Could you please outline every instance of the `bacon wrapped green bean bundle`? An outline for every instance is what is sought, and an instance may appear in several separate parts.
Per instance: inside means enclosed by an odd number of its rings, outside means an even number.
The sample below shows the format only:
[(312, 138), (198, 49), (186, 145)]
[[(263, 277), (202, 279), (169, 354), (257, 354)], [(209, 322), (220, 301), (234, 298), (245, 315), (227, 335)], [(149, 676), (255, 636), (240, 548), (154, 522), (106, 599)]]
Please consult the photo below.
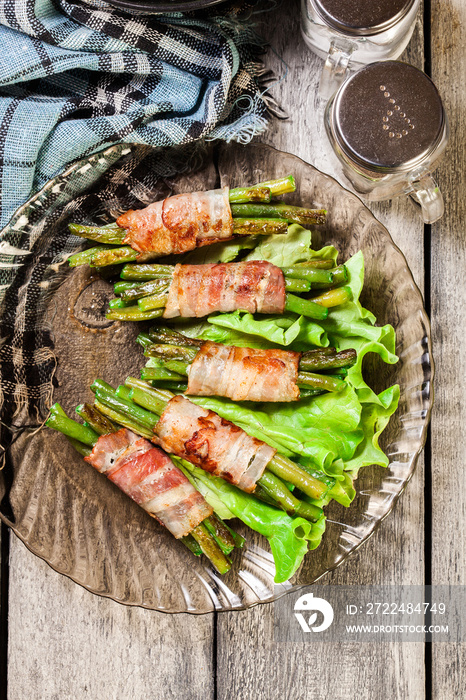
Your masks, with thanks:
[(116, 432), (99, 437), (90, 455), (83, 458), (100, 472), (104, 474), (135, 502), (160, 522), (178, 539), (187, 535), (205, 519), (213, 514), (213, 509), (180, 470), (161, 449), (155, 447), (152, 443), (129, 430), (123, 428)]

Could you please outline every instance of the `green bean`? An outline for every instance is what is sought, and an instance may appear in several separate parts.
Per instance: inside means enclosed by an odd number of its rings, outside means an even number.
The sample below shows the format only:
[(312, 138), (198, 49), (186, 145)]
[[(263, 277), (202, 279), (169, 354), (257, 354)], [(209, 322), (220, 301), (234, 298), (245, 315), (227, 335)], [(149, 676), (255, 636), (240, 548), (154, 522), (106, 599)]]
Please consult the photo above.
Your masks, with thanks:
[(138, 306), (140, 310), (144, 312), (149, 311), (153, 309), (164, 309), (168, 300), (168, 294), (164, 293), (163, 295), (159, 293), (138, 299)]
[(311, 371), (324, 370), (338, 368), (342, 368), (353, 365), (356, 361), (357, 357), (357, 352), (353, 349), (348, 349), (332, 354), (323, 354), (320, 350), (310, 351), (302, 354), (299, 366), (301, 370), (313, 370)]
[(333, 280), (333, 284), (340, 284), (348, 280), (348, 271), (344, 263), (332, 269)]
[(196, 556), (200, 556), (202, 553), (202, 549), (192, 536), (188, 534), (188, 535), (180, 538), (180, 541)]
[(174, 397), (174, 394), (167, 390), (153, 387), (145, 381), (132, 377), (128, 377), (125, 382), (125, 385), (131, 389), (134, 388), (138, 388), (143, 391), (147, 391), (153, 396), (162, 400), (166, 403), (172, 398)]
[(235, 548), (239, 548), (240, 549), (244, 547), (245, 542), (245, 538), (235, 531), (224, 521), (216, 513), (215, 516), (223, 525), (230, 533), (233, 539), (235, 544)]
[(312, 302), (325, 308), (329, 308), (343, 304), (351, 300), (352, 298), (352, 291), (349, 286), (345, 286), (330, 290), (318, 296), (312, 298)]
[(262, 188), (264, 187), (269, 189), (272, 196), (278, 196), (287, 193), (296, 191), (296, 186), (294, 178), (291, 174), (282, 178), (259, 183), (254, 187), (258, 188)]
[(125, 280), (136, 280), (140, 281), (151, 280), (155, 277), (165, 277), (169, 280), (173, 275), (174, 267), (170, 265), (139, 263), (141, 264), (129, 264), (125, 265), (120, 275), (121, 278)]
[(226, 573), (231, 567), (231, 562), (227, 556), (222, 551), (203, 523), (201, 523), (190, 532), (190, 534), (196, 541), (199, 545), (202, 551), (209, 559), (220, 574)]
[(127, 401), (131, 401), (131, 397), (130, 395), (131, 391), (130, 388), (125, 385), (120, 385), (116, 388), (115, 392), (116, 396), (123, 399)]
[(92, 448), (84, 444), (73, 438), (66, 436), (68, 441), (81, 456), (86, 457), (90, 455), (92, 451)]
[(77, 406), (75, 410), (77, 414), (81, 416), (89, 425), (94, 431), (100, 435), (105, 435), (116, 431), (117, 429), (113, 422), (99, 412), (95, 407), (90, 404), (85, 403)]
[(283, 267), (282, 270), (286, 278), (296, 278), (306, 280), (312, 284), (321, 283), (330, 285), (334, 283), (333, 270), (331, 273), (330, 271), (313, 268), (308, 269), (295, 266)]
[(112, 386), (110, 384), (99, 378), (95, 378), (93, 382), (90, 387), (91, 391), (95, 394), (95, 392), (99, 389), (109, 392), (113, 392), (114, 390)]
[(167, 370), (174, 372), (176, 372), (181, 375), (187, 375), (189, 363), (181, 361), (175, 360), (167, 360), (163, 362), (163, 363)]
[(270, 188), (258, 185), (255, 185), (251, 187), (242, 187), (234, 188), (229, 190), (229, 200), (230, 204), (234, 203), (253, 202), (269, 202), (271, 198), (271, 190)]
[(233, 233), (236, 235), (251, 235), (259, 234), (263, 235), (282, 234), (286, 234), (288, 231), (288, 223), (286, 219), (281, 219), (277, 218), (273, 219), (257, 218), (259, 219), (235, 218), (233, 221)]
[(114, 290), (115, 294), (119, 295), (131, 289), (139, 288), (140, 284), (139, 282), (123, 281), (119, 281), (114, 284)]
[(71, 223), (68, 227), (71, 233), (75, 235), (99, 242), (103, 244), (122, 244), (127, 232), (124, 228), (119, 228), (116, 224), (99, 227), (100, 226), (89, 226)]
[(161, 365), (156, 367), (145, 367), (141, 369), (141, 378), (146, 381), (156, 381), (165, 380), (182, 381), (183, 377), (178, 372), (172, 371)]
[(92, 447), (96, 443), (99, 436), (94, 430), (79, 423), (58, 412), (55, 412), (50, 415), (45, 424), (49, 427), (54, 429), (73, 439), (78, 441), (83, 444)]
[(280, 507), (276, 500), (271, 497), (265, 489), (261, 487), (260, 483), (256, 482), (256, 487), (254, 491), (254, 496), (260, 500), (264, 502), (277, 508), (281, 508)]
[(199, 347), (205, 343), (205, 341), (201, 339), (188, 337), (168, 327), (160, 326), (154, 326), (149, 331), (149, 336), (155, 343), (160, 342), (180, 346), (194, 346)]
[(317, 304), (310, 300), (299, 298), (290, 293), (286, 293), (285, 309), (304, 316), (318, 320), (322, 320), (326, 318), (329, 312), (321, 305)]
[(96, 252), (89, 263), (91, 267), (104, 267), (124, 263), (128, 263), (137, 259), (142, 254), (128, 246), (121, 246), (123, 247), (113, 248)]
[(316, 283), (312, 285), (313, 289), (325, 288), (330, 286), (332, 287), (342, 284), (348, 280), (348, 274), (347, 269), (345, 265), (341, 265), (332, 269), (331, 272), (333, 279), (331, 286), (327, 283)]
[(187, 382), (176, 382), (172, 380), (152, 380), (158, 383), (161, 381), (164, 388), (170, 390), (176, 394), (180, 394), (186, 392), (187, 388)]
[(336, 378), (346, 378), (348, 375), (348, 369), (345, 367), (340, 367), (342, 368), (337, 368), (329, 370), (324, 370), (323, 369), (322, 374)]
[(150, 357), (154, 357), (165, 360), (171, 359), (184, 361), (188, 363), (193, 361), (198, 351), (197, 348), (174, 346), (176, 345), (162, 344), (149, 344), (145, 350), (145, 356)]
[(307, 269), (307, 268), (328, 269), (336, 268), (332, 259), (314, 258), (305, 262), (295, 263), (294, 266), (295, 267)]
[(124, 290), (121, 295), (121, 298), (125, 301), (133, 302), (144, 297), (147, 297), (152, 294), (165, 292), (169, 289), (170, 280), (166, 278), (158, 278), (160, 279), (149, 280), (146, 282), (136, 285), (129, 289)]
[(285, 277), (285, 290), (293, 292), (305, 292), (309, 291), (311, 287), (311, 283), (303, 279), (296, 279)]
[(64, 410), (58, 402), (56, 402), (49, 409), (51, 414), (59, 415), (64, 417), (68, 417), (65, 411)]
[(310, 398), (321, 395), (326, 392), (324, 390), (320, 389), (305, 387), (307, 388), (301, 387), (300, 388), (300, 399)]
[(297, 223), (308, 226), (324, 224), (326, 216), (326, 210), (317, 210), (294, 206), (282, 203), (258, 204), (251, 204), (232, 204), (231, 209), (233, 217), (268, 217), (285, 219), (289, 223)]
[(115, 423), (128, 429), (148, 439), (153, 438), (153, 431), (144, 427), (139, 423), (130, 419), (128, 416), (109, 407), (102, 403), (97, 399), (94, 405), (97, 410), (103, 415), (107, 417)]
[(203, 521), (203, 523), (209, 532), (214, 538), (220, 548), (225, 555), (229, 555), (235, 547), (235, 541), (230, 532), (220, 518), (214, 514), (211, 515)]
[(313, 356), (318, 353), (323, 356), (334, 356), (337, 352), (335, 347), (329, 346), (324, 347), (319, 347), (302, 353), (302, 357)]
[(132, 402), (118, 397), (115, 391), (110, 392), (100, 389), (96, 390), (96, 398), (99, 402), (120, 413), (121, 413), (148, 430), (153, 430), (158, 421), (157, 417), (153, 414)]
[(258, 483), (265, 492), (280, 505), (280, 507), (290, 515), (300, 516), (315, 523), (323, 514), (322, 509), (313, 505), (303, 502), (296, 498), (293, 494), (283, 483), (279, 478), (269, 471), (266, 470), (258, 481)]
[(148, 349), (152, 344), (153, 346), (153, 342), (149, 335), (146, 333), (141, 332), (136, 338), (136, 342), (140, 344), (144, 349), (144, 350)]
[(131, 321), (141, 321), (154, 319), (163, 315), (164, 309), (162, 308), (158, 308), (144, 312), (136, 305), (124, 308), (111, 310), (106, 314), (106, 318), (110, 320)]
[(314, 374), (306, 372), (298, 372), (298, 376), (297, 380), (298, 386), (304, 385), (332, 392), (337, 392), (341, 391), (346, 387), (346, 383), (342, 380), (333, 378), (327, 375), (318, 374)]
[(167, 402), (157, 397), (154, 391), (147, 388), (143, 390), (136, 386), (130, 387), (130, 399), (136, 404), (149, 411), (158, 415), (161, 415), (165, 409)]
[(307, 473), (285, 457), (276, 453), (274, 457), (267, 466), (267, 469), (280, 478), (296, 486), (304, 493), (314, 499), (319, 500), (325, 495), (328, 490), (328, 486), (324, 483)]
[(109, 300), (109, 301), (108, 305), (110, 310), (126, 308), (129, 306), (133, 305), (133, 302), (129, 301), (130, 302), (126, 302), (120, 297), (116, 297), (114, 298)]
[(93, 257), (99, 253), (110, 250), (112, 249), (108, 246), (104, 245), (100, 245), (77, 253), (73, 255), (68, 258), (68, 263), (70, 267), (75, 267), (86, 264), (91, 264)]

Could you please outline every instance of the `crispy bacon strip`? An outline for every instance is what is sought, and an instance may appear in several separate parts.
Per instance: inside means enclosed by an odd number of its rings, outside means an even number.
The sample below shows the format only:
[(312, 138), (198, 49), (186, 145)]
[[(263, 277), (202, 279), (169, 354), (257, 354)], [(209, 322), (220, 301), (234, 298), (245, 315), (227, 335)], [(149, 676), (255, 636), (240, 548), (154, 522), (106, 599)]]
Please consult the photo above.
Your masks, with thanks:
[(207, 342), (202, 345), (189, 369), (187, 394), (201, 396), (225, 396), (235, 401), (257, 401), (264, 402), (297, 401), (300, 394), (297, 382), (300, 353), (276, 349), (266, 350), (228, 346)]
[(254, 313), (283, 313), (285, 306), (285, 280), (281, 269), (266, 261), (252, 261), (236, 263), (193, 265), (176, 265), (164, 313), (164, 318), (183, 317), (202, 317), (216, 311), (229, 312), (239, 309)]
[(151, 253), (158, 256), (190, 251), (201, 245), (231, 238), (233, 234), (233, 222), (229, 200), (229, 187), (216, 190), (176, 195), (154, 203), (140, 210), (130, 210), (117, 219), (118, 226), (128, 230), (123, 242), (142, 253)]
[(169, 401), (155, 429), (156, 441), (165, 450), (189, 461), (207, 471), (221, 477), (245, 491), (252, 493), (255, 489), (256, 483), (277, 451), (265, 443), (250, 436), (237, 426), (213, 412), (198, 406), (179, 394)]
[(117, 432), (100, 437), (89, 456), (84, 459), (110, 479), (125, 493), (166, 527), (177, 538), (185, 536), (214, 512), (203, 497), (192, 485), (183, 473), (178, 469), (164, 452), (150, 442), (123, 428)]

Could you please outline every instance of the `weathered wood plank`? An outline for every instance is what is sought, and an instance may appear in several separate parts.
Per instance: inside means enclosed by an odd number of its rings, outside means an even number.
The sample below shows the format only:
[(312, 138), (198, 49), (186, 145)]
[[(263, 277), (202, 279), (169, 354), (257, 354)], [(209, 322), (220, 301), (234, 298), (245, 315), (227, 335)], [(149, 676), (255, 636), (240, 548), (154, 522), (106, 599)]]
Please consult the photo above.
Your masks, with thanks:
[[(466, 553), (463, 538), (459, 535), (465, 528), (464, 494), (466, 489), (466, 458), (461, 439), (466, 409), (466, 382), (464, 372), (466, 357), (464, 322), (464, 310), (466, 302), (466, 287), (460, 273), (466, 268), (466, 240), (463, 233), (466, 216), (464, 185), (466, 174), (466, 148), (464, 137), (466, 122), (466, 95), (464, 89), (464, 76), (466, 68), (465, 28), (466, 24), (466, 4), (461, 0), (432, 1), (432, 76), (439, 89), (450, 121), (451, 138), (445, 159), (435, 176), (445, 197), (446, 209), (444, 217), (432, 227), (432, 317), (435, 355), (437, 360), (436, 399), (432, 424), (432, 584), (466, 584)], [(432, 644), (432, 698), (438, 699), (464, 697), (466, 657), (466, 645), (460, 645), (454, 649), (449, 645)]]
[(160, 700), (185, 700), (188, 691), (190, 698), (214, 698), (214, 687), (212, 633), (213, 614), (194, 616), (186, 614), (170, 615), (122, 605), (94, 595), (54, 571), (45, 563), (30, 553), (17, 538), (13, 537), (11, 552), (9, 648), (9, 700), (23, 700), (28, 697), (48, 698), (100, 698), (120, 700), (124, 698)]
[[(49, 569), (13, 537), (10, 606), (10, 698), (22, 698), (33, 693), (38, 697), (178, 697), (196, 697), (213, 695), (211, 617), (169, 616), (125, 607), (94, 597)], [(453, 132), (448, 159), (437, 177), (448, 199), (446, 217), (434, 227), (432, 265), (432, 313), (437, 363), (437, 397), (432, 429), (434, 502), (432, 548), (433, 582), (465, 582), (464, 548), (458, 534), (464, 521), (461, 495), (464, 491), (464, 460), (460, 439), (465, 398), (462, 312), (465, 292), (457, 271), (465, 267), (465, 245), (459, 235), (465, 215), (457, 184), (464, 179), (464, 96), (460, 89), (464, 72), (464, 44), (461, 33), (466, 11), (460, 0), (433, 1), (433, 78), (438, 84), (448, 110)], [(218, 656), (219, 698), (285, 697), (372, 698), (391, 696), (417, 700), (424, 697), (423, 652), (422, 645), (313, 645), (307, 649), (272, 644), (272, 606), (262, 606), (246, 612), (218, 616)], [(319, 61), (306, 51), (297, 31), (297, 10), (294, 5), (288, 16), (271, 13), (268, 31), (276, 48), (290, 66), (288, 78), (272, 91), (281, 103), (289, 105), (290, 120), (274, 127), (262, 140), (299, 155), (325, 171), (330, 171), (321, 119), (321, 107), (314, 98)], [(419, 469), (402, 500), (374, 537), (338, 571), (327, 580), (331, 583), (423, 582), (422, 499), (422, 474)], [(397, 202), (392, 205), (371, 206), (404, 251), (418, 283), (423, 283), (422, 230), (409, 203)], [(449, 645), (433, 646), (433, 698), (461, 697), (464, 680), (460, 674), (465, 660), (461, 649), (453, 651)], [(410, 61), (422, 66), (419, 31), (409, 54)], [(188, 658), (188, 672), (179, 669), (178, 660)], [(455, 296), (450, 293), (451, 279), (458, 281)]]
[[(222, 700), (232, 697), (242, 700), (277, 697), (305, 700), (315, 697), (343, 700), (350, 698), (371, 699), (393, 697), (421, 700), (425, 695), (424, 649), (422, 644), (325, 644), (314, 642), (310, 645), (273, 643), (274, 606), (268, 605), (243, 612), (218, 615), (218, 698)], [(295, 5), (293, 11), (269, 13), (266, 32), (277, 54), (288, 64), (288, 75), (271, 89), (278, 103), (286, 108), (290, 118), (280, 123), (275, 122), (261, 140), (280, 149), (298, 155), (323, 171), (333, 174), (323, 123), (323, 107), (316, 97), (318, 74), (322, 63), (306, 49), (298, 29), (298, 10)], [(367, 543), (333, 574), (326, 577), (325, 582), (331, 584), (370, 584), (423, 583), (423, 471), (421, 463), (410, 485), (394, 512)], [(423, 286), (423, 226), (414, 207), (410, 202), (400, 200), (369, 207), (387, 227), (395, 241), (403, 250), (419, 287)], [(407, 57), (409, 61), (423, 67), (422, 25), (420, 20)], [(283, 75), (285, 69), (278, 58), (268, 55), (278, 76)]]

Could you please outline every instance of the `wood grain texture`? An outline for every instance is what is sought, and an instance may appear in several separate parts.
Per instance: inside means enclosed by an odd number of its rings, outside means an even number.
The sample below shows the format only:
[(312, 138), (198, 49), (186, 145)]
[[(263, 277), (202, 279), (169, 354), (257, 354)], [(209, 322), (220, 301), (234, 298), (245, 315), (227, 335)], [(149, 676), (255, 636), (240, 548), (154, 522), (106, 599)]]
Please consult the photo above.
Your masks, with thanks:
[[(369, 644), (309, 645), (277, 644), (273, 642), (273, 605), (217, 616), (217, 651), (214, 647), (214, 616), (168, 615), (127, 607), (94, 596), (52, 570), (12, 536), (9, 608), (9, 700), (28, 698), (129, 698), (211, 698), (215, 696), (213, 658), (216, 653), (219, 700), (280, 698), (294, 700), (313, 698), (376, 700), (389, 697), (407, 700), (422, 700), (425, 696), (424, 646), (417, 644)], [(465, 178), (466, 160), (464, 140), (466, 113), (464, 85), (466, 7), (463, 0), (432, 0), (432, 70), (449, 115), (452, 131), (450, 146), (437, 178), (446, 198), (446, 215), (432, 230), (432, 324), (437, 371), (436, 396), (432, 426), (433, 503), (432, 526), (432, 578), (434, 583), (466, 583), (465, 549), (462, 534), (464, 525), (465, 457), (461, 439), (466, 408), (464, 322), (465, 286), (460, 275), (466, 262), (464, 198), (458, 188)], [(289, 115), (287, 121), (274, 122), (260, 140), (304, 158), (326, 172), (333, 172), (322, 122), (322, 106), (315, 96), (321, 62), (307, 50), (299, 34), (297, 0), (269, 13), (260, 32), (269, 38), (277, 54), (268, 54), (267, 63), (283, 79), (270, 90)], [(423, 472), (421, 463), (401, 501), (373, 537), (336, 572), (326, 577), (327, 583), (424, 583), (424, 560)], [(401, 200), (370, 207), (400, 246), (421, 289), (424, 285), (423, 228), (412, 203)], [(464, 697), (465, 648), (441, 644), (432, 646), (432, 698), (446, 700)], [(405, 60), (423, 67), (422, 24), (420, 20)]]
[[(310, 645), (273, 643), (274, 605), (268, 605), (243, 612), (218, 615), (217, 674), (219, 700), (281, 697), (292, 700), (306, 700), (317, 697), (341, 700), (356, 698), (371, 700), (389, 697), (418, 700), (425, 697), (424, 649), (422, 644), (323, 644), (314, 642)], [(281, 150), (294, 153), (323, 171), (335, 175), (323, 124), (323, 104), (315, 97), (322, 61), (308, 51), (299, 33), (299, 8), (289, 2), (287, 11), (271, 12), (261, 33), (268, 36), (276, 54), (268, 57), (277, 76), (286, 76), (270, 90), (278, 103), (286, 108), (289, 115), (287, 120), (274, 123), (259, 139)], [(335, 572), (324, 579), (327, 584), (424, 583), (423, 550), (423, 471), (421, 462), (412, 481), (395, 510), (368, 542)], [(386, 226), (405, 254), (416, 281), (422, 290), (424, 284), (423, 227), (414, 204), (405, 199), (369, 207)], [(419, 67), (423, 65), (422, 23), (420, 18), (415, 34), (405, 58)], [(288, 65), (287, 71), (278, 56)]]
[(30, 553), (18, 539), (14, 537), (10, 565), (9, 686), (8, 700), (23, 700), (28, 697), (80, 700), (84, 698), (119, 700), (123, 698), (161, 700), (185, 700), (187, 689), (191, 698), (214, 698), (212, 614), (196, 616), (186, 614), (172, 615), (122, 605), (94, 595), (54, 571), (45, 563)]
[[(432, 1), (432, 76), (438, 87), (449, 118), (451, 130), (450, 143), (444, 160), (435, 175), (445, 198), (446, 211), (444, 217), (432, 227), (432, 319), (434, 346), (437, 367), (436, 394), (432, 424), (432, 584), (466, 584), (466, 552), (463, 534), (465, 521), (466, 457), (462, 439), (466, 409), (466, 381), (464, 371), (466, 363), (466, 351), (464, 323), (464, 310), (466, 302), (466, 286), (461, 274), (466, 267), (466, 239), (464, 235), (464, 223), (466, 219), (466, 204), (464, 196), (464, 184), (466, 176), (466, 147), (464, 138), (466, 122), (466, 94), (464, 88), (464, 76), (466, 68), (466, 47), (465, 42), (466, 6), (463, 0)], [(466, 644), (453, 649), (450, 645), (437, 644), (432, 647), (432, 689), (435, 700), (464, 697), (466, 685)]]

